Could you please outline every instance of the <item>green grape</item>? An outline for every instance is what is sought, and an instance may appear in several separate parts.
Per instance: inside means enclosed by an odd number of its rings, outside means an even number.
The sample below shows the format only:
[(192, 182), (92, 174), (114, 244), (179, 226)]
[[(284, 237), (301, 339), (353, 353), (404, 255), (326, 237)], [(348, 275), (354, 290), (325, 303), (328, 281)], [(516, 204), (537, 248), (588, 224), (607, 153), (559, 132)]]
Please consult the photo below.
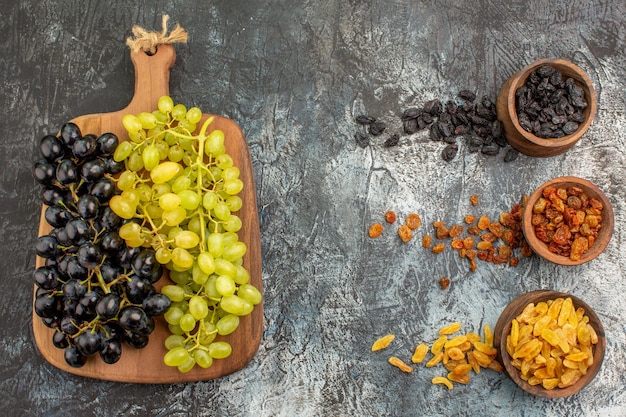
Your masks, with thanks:
[(181, 328), (183, 331), (188, 332), (192, 331), (195, 328), (196, 324), (196, 320), (194, 316), (190, 313), (185, 313), (180, 319), (179, 323), (178, 324)]
[(125, 241), (125, 242), (128, 247), (135, 248), (139, 247), (144, 245), (146, 239), (140, 238), (137, 239), (130, 239)]
[(165, 141), (161, 140), (160, 140), (155, 143), (155, 144), (159, 151), (159, 155), (160, 161), (163, 160), (167, 159), (167, 158), (169, 154), (169, 146)]
[(138, 239), (141, 233), (141, 226), (134, 222), (130, 222), (121, 226), (118, 233), (121, 238), (125, 240)]
[(205, 152), (208, 154), (219, 155), (219, 152), (224, 145), (224, 135), (223, 131), (219, 130), (213, 130), (209, 135), (205, 143)]
[(198, 255), (197, 260), (198, 266), (204, 273), (208, 275), (212, 274), (215, 270), (215, 261), (212, 255), (206, 252), (203, 252)]
[(178, 366), (177, 368), (180, 373), (186, 373), (192, 370), (196, 363), (194, 357), (190, 356), (188, 360), (184, 363)]
[(215, 273), (219, 275), (227, 275), (234, 279), (237, 274), (237, 270), (234, 264), (227, 260), (220, 258), (216, 258), (215, 261), (216, 266)]
[(199, 236), (195, 233), (190, 231), (182, 231), (176, 235), (175, 239), (175, 243), (177, 247), (185, 249), (189, 249), (197, 246), (200, 240)]
[(216, 281), (218, 277), (218, 275), (212, 274), (214, 275), (210, 275), (205, 285), (204, 286), (204, 290), (207, 294), (209, 297), (217, 299), (221, 297), (221, 294), (217, 291), (216, 286)]
[(213, 192), (209, 191), (208, 191), (204, 194), (202, 203), (204, 208), (208, 211), (213, 210), (217, 204), (219, 200), (219, 198), (217, 194)]
[(191, 122), (186, 118), (182, 119), (178, 124), (179, 129), (181, 129), (187, 133), (191, 133), (195, 131), (196, 129), (196, 124), (195, 124)]
[(189, 312), (195, 320), (199, 320), (203, 319), (208, 316), (209, 311), (208, 306), (206, 299), (200, 296), (196, 295), (190, 298), (189, 303)]
[(134, 189), (130, 189), (122, 192), (121, 197), (131, 205), (133, 206), (137, 206), (140, 201), (140, 194)]
[(233, 161), (232, 157), (227, 154), (224, 153), (217, 156), (215, 162), (217, 167), (223, 170), (225, 169), (233, 166)]
[(161, 289), (161, 293), (167, 296), (170, 300), (174, 302), (181, 301), (185, 299), (185, 292), (183, 287), (176, 285), (164, 285)]
[(172, 191), (175, 193), (179, 193), (189, 188), (191, 184), (191, 181), (189, 177), (184, 175), (176, 178), (174, 182), (171, 187)]
[(172, 210), (164, 210), (162, 215), (162, 219), (165, 220), (167, 225), (172, 226), (176, 226), (180, 224), (184, 220), (186, 216), (186, 211), (183, 207), (178, 207)]
[(170, 119), (169, 118), (168, 114), (159, 110), (154, 110), (152, 113), (156, 119), (158, 124), (164, 124), (168, 123)]
[(149, 171), (153, 169), (159, 164), (160, 158), (160, 153), (158, 147), (153, 144), (147, 146), (143, 151), (141, 155), (143, 164), (145, 169)]
[[(163, 265), (166, 264), (171, 261), (171, 252), (168, 248), (162, 247), (160, 247), (155, 251), (156, 261)], [(170, 277), (171, 279), (171, 275), (170, 273)]]
[(130, 204), (119, 195), (116, 195), (111, 198), (109, 202), (109, 206), (113, 212), (122, 218), (128, 220), (133, 218), (136, 211), (136, 207)]
[(221, 318), (216, 324), (216, 327), (218, 331), (218, 334), (223, 336), (228, 335), (234, 332), (237, 328), (239, 326), (240, 320), (238, 316), (231, 314), (227, 314)]
[(227, 168), (223, 169), (222, 174), (222, 178), (226, 181), (237, 179), (239, 178), (240, 172), (239, 168), (232, 166)]
[(224, 311), (240, 316), (244, 316), (251, 313), (254, 307), (253, 304), (237, 295), (229, 295), (227, 296), (223, 296), (220, 302), (220, 306)]
[(232, 352), (232, 348), (230, 344), (226, 342), (222, 341), (217, 341), (219, 342), (214, 342), (208, 345), (208, 354), (212, 357), (216, 359), (222, 359), (228, 357)]
[(239, 241), (239, 239), (237, 234), (232, 232), (224, 232), (223, 234), (222, 232), (224, 246), (231, 244), (235, 242)]
[(180, 326), (168, 323), (168, 325), (167, 326), (170, 333), (176, 335), (184, 335), (185, 332), (180, 328)]
[(167, 182), (177, 176), (182, 169), (183, 169), (181, 165), (175, 162), (169, 161), (165, 161), (156, 166), (150, 173), (150, 177), (154, 184), (162, 184)]
[(221, 220), (228, 220), (228, 219), (231, 215), (231, 214), (230, 210), (225, 202), (218, 202), (213, 211), (214, 212), (216, 217)]
[(186, 106), (182, 104), (176, 104), (171, 111), (172, 118), (177, 121), (179, 121), (183, 120), (186, 116)]
[(164, 96), (160, 97), (157, 103), (157, 107), (159, 111), (165, 114), (165, 113), (169, 113), (173, 110), (174, 106), (173, 100), (168, 96)]
[(230, 276), (224, 275), (219, 275), (215, 282), (215, 287), (218, 293), (223, 296), (230, 296), (234, 294), (236, 289), (236, 285), (234, 281)]
[(188, 352), (186, 348), (182, 346), (178, 346), (170, 350), (166, 353), (164, 357), (164, 361), (165, 365), (170, 366), (179, 366), (187, 362), (190, 357)]
[(207, 247), (209, 252), (212, 256), (216, 258), (221, 257), (224, 248), (223, 235), (220, 233), (213, 233), (208, 236), (207, 241)]
[(186, 313), (185, 312), (178, 308), (174, 307), (170, 307), (164, 314), (164, 319), (165, 319), (167, 323), (174, 325), (178, 325), (182, 316)]
[(209, 275), (203, 272), (197, 264), (195, 264), (192, 269), (192, 278), (194, 282), (194, 283), (198, 284), (202, 286), (208, 281)]
[[(172, 281), (178, 284), (184, 285), (188, 283), (190, 277), (189, 273), (187, 269), (183, 271), (170, 270), (169, 272), (169, 276)], [(170, 259), (171, 257), (171, 251), (170, 253)]]
[[(152, 198), (152, 190), (148, 184), (143, 183), (137, 186), (136, 189), (140, 196), (140, 201), (145, 202), (149, 202)], [(127, 170), (123, 173), (128, 172)]]
[[(240, 210), (243, 204), (243, 203), (242, 199), (238, 196), (234, 195), (230, 195), (225, 201), (226, 204), (231, 212), (236, 212)], [(213, 208), (212, 206), (211, 209)]]
[(130, 141), (138, 144), (143, 143), (146, 138), (146, 134), (144, 130), (139, 130), (141, 131), (134, 132), (130, 132), (128, 133)]
[(234, 242), (229, 244), (225, 245), (222, 257), (226, 260), (233, 262), (243, 257), (246, 253), (247, 247), (244, 242)]
[(152, 113), (142, 112), (136, 116), (142, 126), (142, 129), (148, 130), (154, 128), (157, 124), (157, 119)]
[(134, 172), (130, 171), (123, 171), (120, 175), (117, 181), (117, 187), (121, 190), (123, 191), (131, 189), (135, 184), (136, 180), (136, 176)]
[(192, 107), (187, 111), (186, 118), (189, 122), (196, 124), (199, 123), (202, 117), (202, 111), (197, 107)]
[(194, 260), (192, 255), (186, 250), (182, 248), (174, 248), (172, 252), (172, 262), (178, 266), (185, 268), (189, 268), (192, 267)]
[(247, 301), (253, 305), (257, 305), (261, 303), (262, 299), (262, 295), (257, 288), (250, 284), (245, 283), (240, 285), (237, 291), (237, 295), (241, 298)]
[(143, 169), (144, 168), (143, 161), (141, 154), (136, 150), (131, 153), (131, 154), (126, 161), (126, 165), (128, 170), (132, 171), (137, 172)]
[(187, 189), (179, 192), (178, 195), (180, 197), (181, 201), (180, 205), (187, 210), (195, 210), (199, 206), (201, 199), (199, 195), (195, 192), (191, 190)]
[(162, 218), (162, 215), (163, 211), (158, 205), (151, 203), (144, 205), (144, 210), (147, 215), (154, 220), (154, 219), (158, 219)]
[(213, 362), (213, 358), (209, 355), (207, 351), (201, 349), (197, 349), (194, 353), (194, 357), (196, 364), (202, 368), (206, 369), (212, 366)]
[(236, 276), (234, 278), (235, 283), (239, 285), (241, 285), (245, 284), (249, 282), (250, 278), (249, 271), (248, 273), (247, 269), (240, 265), (235, 265), (236, 272)]
[(131, 143), (127, 141), (122, 141), (124, 142), (120, 142), (115, 151), (113, 155), (113, 159), (117, 162), (120, 162), (126, 159), (132, 153), (133, 149), (132, 143)]
[(223, 222), (223, 227), (225, 231), (232, 232), (236, 232), (240, 230), (242, 226), (242, 222), (240, 218), (236, 215), (232, 214), (224, 224)]
[(176, 347), (184, 347), (185, 341), (185, 337), (184, 337), (180, 335), (170, 335), (164, 340), (164, 345), (167, 350), (171, 350)]
[(167, 158), (168, 159), (172, 162), (179, 162), (183, 159), (184, 155), (184, 151), (180, 145), (176, 144), (169, 146)]
[(159, 205), (163, 210), (168, 211), (173, 210), (177, 208), (181, 205), (181, 198), (177, 194), (169, 192), (159, 197)]
[(224, 190), (227, 194), (231, 195), (235, 195), (239, 193), (243, 188), (243, 182), (239, 179), (237, 178), (229, 180), (225, 180), (224, 185)]
[(122, 116), (122, 123), (125, 129), (129, 132), (137, 132), (141, 130), (142, 130), (142, 126), (141, 122), (136, 116), (129, 114)]
[(165, 183), (161, 183), (163, 184), (154, 184), (152, 185), (153, 199), (158, 199), (163, 195), (167, 193), (171, 192), (171, 188), (169, 184)]

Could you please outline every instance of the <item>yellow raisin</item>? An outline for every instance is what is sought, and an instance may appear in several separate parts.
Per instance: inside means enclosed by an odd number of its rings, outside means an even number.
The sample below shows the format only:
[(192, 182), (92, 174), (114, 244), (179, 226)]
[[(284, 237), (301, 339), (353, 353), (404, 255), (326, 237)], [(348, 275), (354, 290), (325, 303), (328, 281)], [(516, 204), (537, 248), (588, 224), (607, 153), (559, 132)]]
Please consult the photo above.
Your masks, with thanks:
[(446, 246), (442, 243), (440, 243), (432, 247), (432, 252), (438, 254), (444, 251), (445, 247)]
[(431, 352), (435, 355), (442, 351), (443, 348), (448, 338), (444, 335), (439, 338), (435, 341), (431, 347)]
[(426, 364), (425, 366), (428, 367), (433, 367), (438, 364), (443, 360), (444, 355), (443, 351), (440, 351), (432, 357)]
[(426, 355), (428, 351), (428, 346), (424, 343), (420, 343), (416, 348), (412, 357), (411, 360), (414, 363), (420, 363), (424, 360)]
[(442, 335), (449, 335), (454, 333), (460, 330), (462, 326), (463, 325), (459, 322), (454, 322), (445, 326), (439, 330), (439, 334)]
[(470, 198), (470, 202), (473, 206), (477, 206), (479, 200), (478, 196), (474, 194)]
[(394, 366), (398, 368), (403, 372), (408, 373), (413, 372), (413, 368), (405, 363), (400, 359), (394, 356), (393, 356), (388, 359), (389, 363)]
[(371, 348), (372, 351), (378, 351), (384, 349), (389, 346), (390, 343), (395, 339), (395, 335), (393, 334), (388, 334), (376, 340), (373, 344)]
[(465, 216), (464, 220), (466, 224), (472, 224), (476, 219), (476, 218), (473, 214), (469, 214)]
[(467, 336), (465, 335), (459, 335), (445, 342), (444, 347), (447, 348), (456, 347), (462, 344), (467, 341)]
[(462, 360), (465, 356), (464, 352), (459, 348), (457, 347), (452, 347), (446, 350), (449, 358), (453, 360)]
[(480, 230), (486, 230), (489, 226), (491, 223), (490, 218), (484, 215), (479, 218), (477, 226)]
[(376, 223), (371, 225), (368, 232), (370, 237), (372, 238), (376, 238), (378, 237), (382, 234), (383, 228), (382, 224), (378, 223)]
[(420, 226), (421, 222), (419, 215), (415, 213), (412, 213), (407, 216), (405, 223), (410, 229), (416, 229)]
[(431, 379), (432, 384), (440, 384), (444, 385), (450, 390), (454, 389), (453, 388), (453, 386), (450, 380), (444, 377), (438, 376)]
[(491, 347), (493, 347), (493, 339), (494, 337), (493, 332), (491, 328), (488, 324), (485, 324), (483, 329), (484, 339), (484, 343)]
[(450, 381), (459, 383), (464, 384), (465, 384), (469, 383), (471, 378), (470, 378), (469, 374), (461, 375), (457, 375), (452, 372), (450, 372), (447, 377)]
[(432, 237), (429, 235), (425, 235), (422, 239), (422, 246), (425, 248), (430, 248), (432, 240)]
[(405, 224), (401, 226), (400, 226), (398, 230), (398, 234), (403, 242), (405, 243), (411, 240), (413, 235), (411, 229)]

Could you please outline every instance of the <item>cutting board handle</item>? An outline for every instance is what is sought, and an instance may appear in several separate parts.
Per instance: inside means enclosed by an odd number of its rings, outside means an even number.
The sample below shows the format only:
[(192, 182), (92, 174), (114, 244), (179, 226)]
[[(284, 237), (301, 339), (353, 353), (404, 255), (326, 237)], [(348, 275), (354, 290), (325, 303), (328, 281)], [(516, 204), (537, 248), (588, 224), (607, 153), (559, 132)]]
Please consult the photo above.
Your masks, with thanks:
[(130, 52), (131, 60), (134, 66), (135, 74), (135, 80), (134, 95), (127, 107), (122, 110), (124, 114), (129, 113), (134, 114), (151, 109), (156, 109), (158, 100), (162, 95), (169, 95), (169, 84), (170, 70), (174, 65), (176, 58), (176, 53), (173, 45), (167, 44), (163, 44), (158, 46), (156, 54), (150, 55), (142, 51), (136, 52)]

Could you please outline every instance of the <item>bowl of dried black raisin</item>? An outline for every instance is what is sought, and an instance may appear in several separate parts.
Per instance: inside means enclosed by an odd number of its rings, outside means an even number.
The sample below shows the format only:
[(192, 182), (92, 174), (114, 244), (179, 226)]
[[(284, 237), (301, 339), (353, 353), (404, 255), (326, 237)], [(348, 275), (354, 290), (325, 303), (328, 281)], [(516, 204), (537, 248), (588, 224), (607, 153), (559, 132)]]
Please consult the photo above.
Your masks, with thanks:
[(581, 68), (564, 59), (542, 59), (531, 64), (516, 73), (506, 81), (499, 93), (496, 106), (498, 118), (502, 122), (505, 136), (510, 145), (524, 154), (535, 157), (548, 157), (562, 154), (576, 144), (588, 129), (595, 115), (597, 108), (597, 98), (591, 81)]

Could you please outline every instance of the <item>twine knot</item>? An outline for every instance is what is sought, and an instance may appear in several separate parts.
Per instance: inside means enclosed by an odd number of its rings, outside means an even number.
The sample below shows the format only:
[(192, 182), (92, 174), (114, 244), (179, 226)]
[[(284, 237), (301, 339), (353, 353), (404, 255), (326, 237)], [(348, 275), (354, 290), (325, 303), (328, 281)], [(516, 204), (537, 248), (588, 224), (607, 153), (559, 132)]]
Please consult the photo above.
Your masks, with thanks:
[(127, 38), (126, 43), (129, 47), (131, 51), (135, 53), (141, 50), (150, 55), (156, 54), (157, 46), (161, 44), (170, 44), (178, 42), (187, 43), (188, 33), (177, 23), (175, 27), (168, 36), (167, 31), (167, 22), (169, 18), (168, 14), (162, 16), (162, 32), (150, 32), (143, 28), (137, 25), (133, 26), (132, 31), (135, 37), (133, 40), (131, 37)]

